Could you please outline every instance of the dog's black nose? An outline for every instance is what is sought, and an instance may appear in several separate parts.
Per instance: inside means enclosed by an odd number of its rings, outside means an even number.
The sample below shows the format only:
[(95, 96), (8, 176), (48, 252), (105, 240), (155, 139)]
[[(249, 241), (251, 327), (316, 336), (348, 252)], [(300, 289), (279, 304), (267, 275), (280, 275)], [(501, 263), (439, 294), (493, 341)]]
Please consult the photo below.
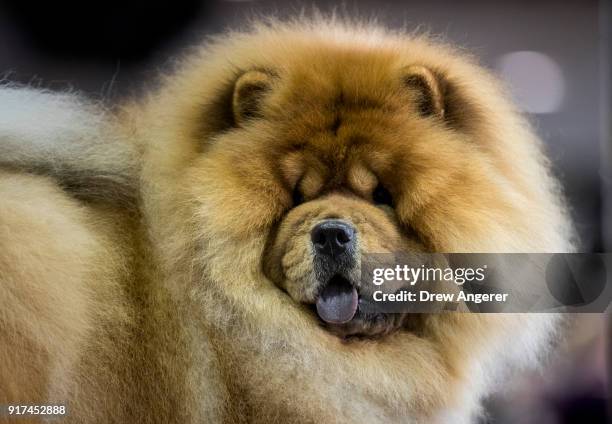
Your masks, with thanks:
[(329, 219), (321, 222), (314, 227), (311, 233), (311, 239), (317, 254), (319, 254), (335, 258), (341, 255), (354, 246), (355, 240), (355, 230), (352, 225), (344, 221)]

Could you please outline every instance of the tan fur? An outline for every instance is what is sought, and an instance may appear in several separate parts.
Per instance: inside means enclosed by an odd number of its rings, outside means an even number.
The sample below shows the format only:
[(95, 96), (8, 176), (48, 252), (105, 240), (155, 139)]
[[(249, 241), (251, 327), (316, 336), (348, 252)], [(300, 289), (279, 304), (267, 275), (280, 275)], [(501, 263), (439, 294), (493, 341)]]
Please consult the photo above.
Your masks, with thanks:
[[(126, 186), (138, 186), (138, 194), (113, 201), (112, 195), (73, 198), (56, 186), (63, 176), (30, 176), (12, 171), (0, 175), (0, 403), (59, 402), (69, 404), (68, 422), (278, 422), (470, 422), (478, 412), (480, 399), (494, 389), (494, 381), (514, 366), (534, 364), (554, 329), (555, 316), (450, 314), (414, 317), (409, 327), (377, 339), (344, 341), (320, 326), (316, 317), (303, 303), (311, 303), (307, 232), (316, 220), (330, 215), (353, 219), (362, 235), (362, 251), (425, 250), (445, 252), (569, 252), (571, 229), (536, 136), (510, 104), (494, 78), (461, 53), (426, 38), (330, 20), (256, 25), (251, 31), (223, 36), (185, 58), (149, 97), (120, 107), (105, 119), (113, 134), (113, 146), (130, 157), (122, 176), (139, 175)], [(380, 181), (395, 198), (395, 209), (372, 206), (371, 192)], [(292, 192), (297, 184), (307, 202), (293, 209)], [(421, 108), (427, 98), (434, 109)], [(245, 90), (236, 95), (235, 81)], [(103, 144), (94, 155), (105, 156)]]

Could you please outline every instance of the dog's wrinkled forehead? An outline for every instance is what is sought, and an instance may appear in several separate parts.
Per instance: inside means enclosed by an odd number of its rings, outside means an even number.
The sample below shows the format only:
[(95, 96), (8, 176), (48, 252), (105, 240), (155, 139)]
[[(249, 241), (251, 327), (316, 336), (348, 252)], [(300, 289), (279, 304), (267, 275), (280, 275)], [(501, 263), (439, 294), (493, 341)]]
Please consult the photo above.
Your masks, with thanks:
[(308, 84), (302, 90), (294, 89), (289, 90), (281, 119), (288, 123), (285, 139), (292, 145), (282, 159), (281, 169), (289, 175), (289, 179), (293, 182), (307, 171), (326, 181), (330, 188), (345, 183), (350, 179), (368, 179), (366, 170), (377, 167), (386, 162), (384, 142), (389, 140), (383, 135), (384, 131), (393, 125), (391, 113), (394, 106), (383, 98), (376, 98), (376, 91), (364, 89), (360, 92), (354, 87), (344, 90), (343, 78), (325, 85), (329, 87), (325, 93), (316, 93), (323, 88)]
[(277, 148), (301, 150), (311, 156), (315, 156), (328, 168), (335, 168), (357, 155), (373, 157), (372, 151), (362, 154), (385, 142), (401, 142), (397, 136), (411, 131), (411, 124), (422, 118), (441, 120), (444, 114), (441, 83), (435, 71), (422, 66), (400, 63), (385, 56), (364, 54), (360, 52), (335, 52), (343, 59), (325, 60), (316, 57), (297, 59), (280, 69), (261, 68), (244, 71), (238, 78), (235, 84), (232, 102), (235, 123), (239, 127), (249, 128), (250, 124), (261, 119), (275, 125), (274, 131), (278, 133), (272, 142)]

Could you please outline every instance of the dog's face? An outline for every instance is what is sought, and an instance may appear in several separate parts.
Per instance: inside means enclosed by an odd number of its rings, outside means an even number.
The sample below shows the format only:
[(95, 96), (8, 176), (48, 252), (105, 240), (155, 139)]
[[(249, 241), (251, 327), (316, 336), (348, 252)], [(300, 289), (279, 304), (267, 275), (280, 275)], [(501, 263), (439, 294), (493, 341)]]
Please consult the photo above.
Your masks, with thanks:
[[(367, 61), (354, 58), (351, 75), (341, 75), (338, 69), (300, 70), (285, 77), (294, 88), (287, 90), (287, 98), (275, 101), (287, 114), (283, 124), (289, 132), (281, 136), (283, 142), (274, 166), (286, 190), (287, 209), (271, 229), (262, 261), (263, 269), (267, 276), (299, 303), (310, 305), (326, 328), (340, 335), (379, 336), (399, 328), (404, 317), (398, 314), (364, 314), (360, 308), (360, 301), (374, 288), (360, 282), (360, 264), (363, 253), (403, 252), (424, 250), (425, 246), (408, 221), (402, 222), (398, 212), (405, 200), (403, 177), (409, 140), (420, 130), (419, 124), (436, 127), (443, 125), (443, 112), (440, 105), (434, 104), (440, 95), (433, 73), (424, 68), (388, 69), (385, 78), (371, 78)], [(271, 82), (268, 95), (272, 96), (276, 77), (272, 74), (266, 77)]]
[(497, 235), (516, 230), (515, 208), (506, 197), (508, 186), (494, 169), (486, 141), (471, 138), (465, 118), (471, 105), (461, 99), (443, 73), (429, 67), (406, 63), (392, 52), (322, 50), (289, 58), (279, 68), (273, 66), (240, 71), (221, 103), (227, 106), (211, 115), (217, 123), (222, 116), (227, 122), (205, 147), (194, 168), (208, 176), (198, 197), (202, 200), (209, 239), (234, 239), (235, 255), (240, 255), (239, 239), (255, 233), (263, 236), (267, 242), (258, 256), (263, 273), (298, 304), (309, 306), (326, 328), (341, 336), (380, 336), (398, 329), (406, 318), (401, 315), (363, 314), (359, 306), (361, 298), (374, 289), (360, 282), (360, 263), (363, 253), (469, 250), (487, 236), (487, 222), (495, 221)]

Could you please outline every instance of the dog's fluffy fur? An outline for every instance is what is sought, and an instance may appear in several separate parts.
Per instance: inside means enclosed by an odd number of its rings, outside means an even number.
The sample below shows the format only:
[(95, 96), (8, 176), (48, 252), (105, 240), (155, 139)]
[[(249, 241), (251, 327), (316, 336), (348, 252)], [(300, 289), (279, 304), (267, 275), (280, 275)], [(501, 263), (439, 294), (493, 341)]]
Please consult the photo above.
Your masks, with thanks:
[[(342, 339), (333, 333), (361, 332), (365, 327), (335, 331), (320, 326), (315, 314), (303, 304), (312, 303), (311, 255), (305, 235), (314, 221), (333, 215), (355, 222), (363, 251), (407, 250), (411, 245), (438, 252), (570, 252), (570, 225), (536, 137), (489, 74), (455, 49), (423, 37), (389, 32), (375, 26), (318, 21), (257, 24), (250, 31), (220, 36), (184, 59), (148, 97), (108, 110), (67, 93), (61, 95), (5, 85), (0, 91), (0, 395), (0, 403), (67, 403), (70, 422), (365, 422), (468, 422), (478, 415), (480, 399), (502, 384), (509, 369), (535, 363), (554, 332), (555, 316), (451, 314), (408, 317), (410, 324), (377, 338)], [(393, 196), (394, 208), (372, 206), (371, 190), (382, 182)], [(301, 206), (291, 203), (296, 187), (306, 200)]]

